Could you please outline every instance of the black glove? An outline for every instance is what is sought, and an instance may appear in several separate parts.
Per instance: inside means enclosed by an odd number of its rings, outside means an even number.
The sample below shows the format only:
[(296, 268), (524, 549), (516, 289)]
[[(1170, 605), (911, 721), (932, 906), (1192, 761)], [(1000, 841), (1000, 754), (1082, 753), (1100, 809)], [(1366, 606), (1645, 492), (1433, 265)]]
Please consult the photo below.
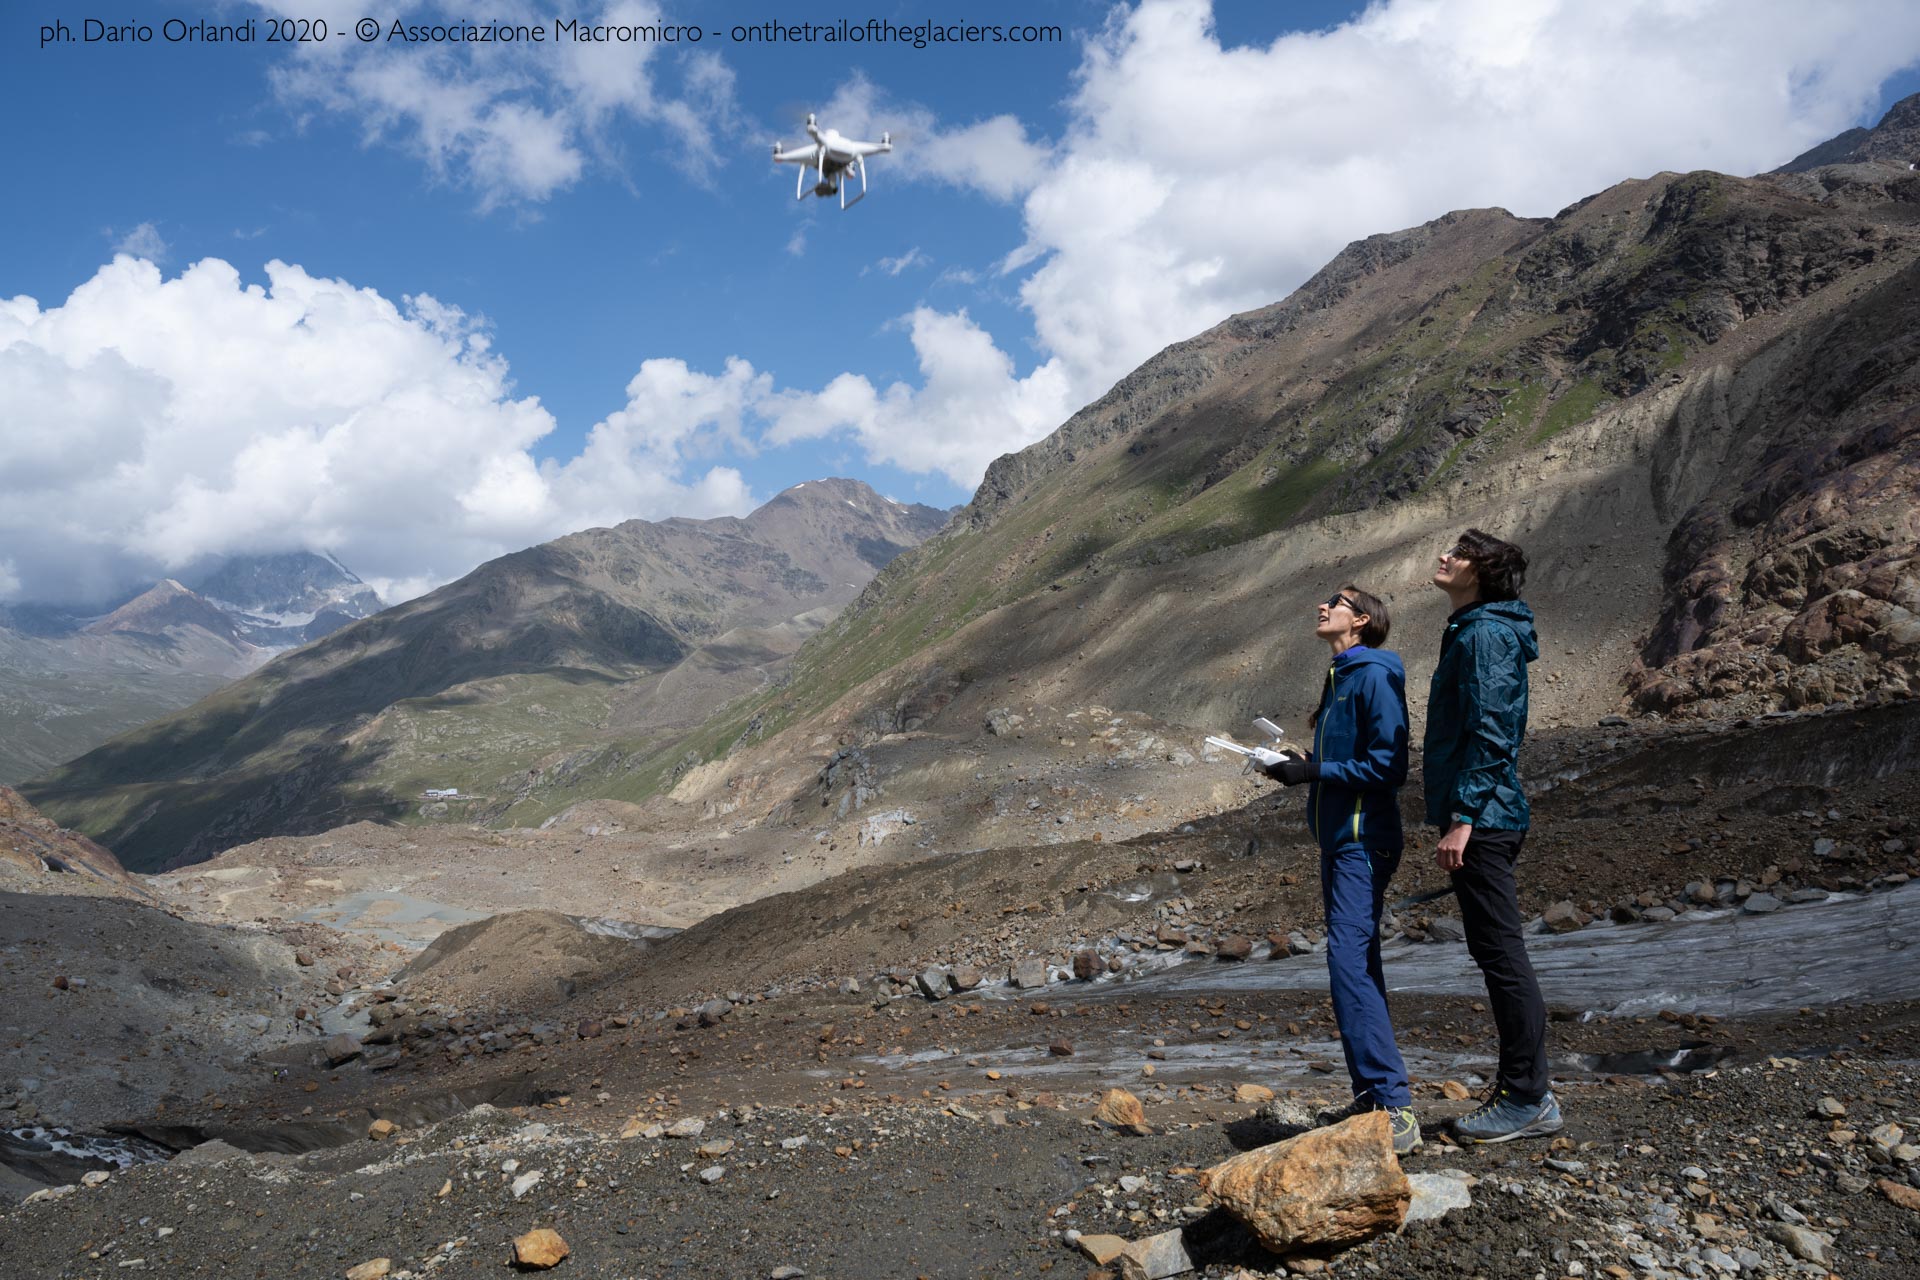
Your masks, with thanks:
[(1283, 758), (1279, 763), (1268, 768), (1269, 776), (1284, 785), (1291, 786), (1319, 780), (1320, 774), (1320, 764), (1289, 756)]

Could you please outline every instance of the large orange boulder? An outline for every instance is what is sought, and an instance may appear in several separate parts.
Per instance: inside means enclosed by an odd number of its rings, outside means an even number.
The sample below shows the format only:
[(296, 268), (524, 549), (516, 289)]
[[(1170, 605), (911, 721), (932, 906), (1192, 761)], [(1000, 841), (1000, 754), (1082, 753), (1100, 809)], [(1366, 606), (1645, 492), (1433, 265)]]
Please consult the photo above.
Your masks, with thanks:
[(1379, 1110), (1241, 1154), (1199, 1173), (1200, 1184), (1214, 1200), (1248, 1226), (1266, 1248), (1284, 1254), (1317, 1247), (1345, 1247), (1400, 1226), (1412, 1197), (1412, 1189), (1393, 1152), (1387, 1111)]

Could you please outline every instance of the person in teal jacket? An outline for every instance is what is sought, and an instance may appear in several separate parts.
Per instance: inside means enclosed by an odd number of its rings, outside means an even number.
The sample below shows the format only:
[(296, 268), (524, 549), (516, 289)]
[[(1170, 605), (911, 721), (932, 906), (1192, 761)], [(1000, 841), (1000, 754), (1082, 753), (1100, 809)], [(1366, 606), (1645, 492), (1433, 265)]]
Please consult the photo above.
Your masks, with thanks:
[(1482, 1143), (1549, 1135), (1564, 1127), (1560, 1107), (1550, 1088), (1545, 1005), (1524, 943), (1514, 870), (1531, 820), (1517, 765), (1528, 718), (1528, 665), (1539, 656), (1532, 611), (1519, 597), (1528, 562), (1518, 546), (1471, 528), (1440, 558), (1433, 579), (1451, 605), (1430, 690), (1423, 756), (1426, 819), (1443, 833), (1436, 847), (1437, 863), (1452, 878), (1470, 953), (1482, 971), (1499, 1039), (1498, 1076), (1482, 1107), (1454, 1122), (1451, 1131), (1460, 1141)]
[(1258, 758), (1267, 775), (1287, 785), (1307, 784), (1307, 823), (1320, 845), (1330, 991), (1353, 1094), (1351, 1103), (1322, 1114), (1322, 1122), (1333, 1122), (1361, 1112), (1386, 1109), (1395, 1152), (1406, 1155), (1421, 1144), (1420, 1128), (1412, 1110), (1408, 1075), (1390, 1021), (1378, 932), (1387, 888), (1405, 848), (1397, 794), (1408, 774), (1408, 724), (1404, 670), (1398, 655), (1382, 648), (1391, 627), (1386, 602), (1350, 584), (1318, 606), (1315, 633), (1333, 651), (1314, 721), (1314, 753), (1305, 760), (1264, 751)]

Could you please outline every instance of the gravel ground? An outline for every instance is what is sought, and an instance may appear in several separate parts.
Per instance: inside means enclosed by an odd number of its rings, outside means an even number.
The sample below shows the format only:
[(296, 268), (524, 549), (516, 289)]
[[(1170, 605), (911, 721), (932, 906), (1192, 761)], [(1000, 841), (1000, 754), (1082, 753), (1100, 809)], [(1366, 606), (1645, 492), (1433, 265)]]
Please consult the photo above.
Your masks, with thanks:
[[(614, 1277), (771, 1275), (777, 1267), (802, 1267), (809, 1276), (1081, 1276), (1090, 1268), (1065, 1242), (1070, 1230), (1139, 1236), (1184, 1226), (1201, 1275), (1277, 1274), (1283, 1265), (1197, 1199), (1193, 1170), (1293, 1131), (1291, 1096), (1265, 1110), (1231, 1103), (1222, 1088), (1148, 1107), (1158, 1133), (1135, 1138), (1092, 1126), (1082, 1094), (972, 1106), (945, 1101), (685, 1110), (662, 1101), (659, 1120), (702, 1119), (698, 1137), (619, 1137), (590, 1119), (620, 1120), (628, 1108), (571, 1101), (530, 1108), (481, 1108), (431, 1128), (309, 1153), (144, 1166), (0, 1216), (0, 1250), (8, 1276), (108, 1276), (134, 1271), (333, 1277), (377, 1256), (414, 1275), (497, 1274), (514, 1237), (537, 1226), (557, 1229), (574, 1252), (558, 1273)], [(1406, 1163), (1410, 1171), (1459, 1168), (1473, 1177), (1473, 1206), (1333, 1257), (1338, 1274), (1499, 1277), (1728, 1274), (1908, 1277), (1920, 1272), (1920, 1214), (1891, 1203), (1873, 1178), (1915, 1179), (1875, 1152), (1869, 1134), (1885, 1123), (1920, 1128), (1920, 1099), (1910, 1067), (1884, 1062), (1773, 1059), (1680, 1080), (1567, 1086), (1568, 1128), (1560, 1140), (1459, 1151), (1436, 1138)], [(1832, 1255), (1826, 1268), (1796, 1260), (1775, 1237), (1791, 1222)], [(1846, 1111), (1843, 1133), (1816, 1111), (1828, 1097)], [(1422, 1105), (1430, 1121), (1467, 1103)]]

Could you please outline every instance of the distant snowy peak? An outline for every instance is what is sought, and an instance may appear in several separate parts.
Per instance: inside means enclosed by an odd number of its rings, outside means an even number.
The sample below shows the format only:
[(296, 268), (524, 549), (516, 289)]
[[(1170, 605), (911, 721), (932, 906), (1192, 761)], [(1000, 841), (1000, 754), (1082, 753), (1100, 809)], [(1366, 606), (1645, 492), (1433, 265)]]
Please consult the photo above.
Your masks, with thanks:
[(243, 637), (261, 647), (283, 649), (307, 643), (386, 607), (377, 593), (332, 555), (303, 551), (265, 555), (231, 557), (192, 581), (195, 589), (229, 616)]

